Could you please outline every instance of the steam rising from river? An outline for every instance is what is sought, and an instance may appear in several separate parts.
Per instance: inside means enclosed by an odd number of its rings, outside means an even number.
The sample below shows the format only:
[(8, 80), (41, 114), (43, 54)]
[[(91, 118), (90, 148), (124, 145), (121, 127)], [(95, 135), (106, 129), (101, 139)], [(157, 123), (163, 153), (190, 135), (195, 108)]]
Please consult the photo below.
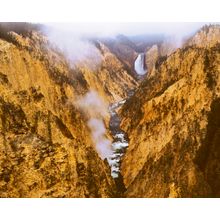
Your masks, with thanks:
[(107, 138), (106, 134), (106, 130), (104, 122), (104, 118), (107, 116), (108, 112), (108, 107), (107, 105), (95, 91), (89, 91), (86, 95), (82, 97), (76, 102), (76, 106), (78, 106), (85, 114), (88, 118), (88, 120), (87, 124), (91, 131), (91, 136), (97, 151), (102, 159), (107, 158), (112, 154), (111, 145), (111, 141)]

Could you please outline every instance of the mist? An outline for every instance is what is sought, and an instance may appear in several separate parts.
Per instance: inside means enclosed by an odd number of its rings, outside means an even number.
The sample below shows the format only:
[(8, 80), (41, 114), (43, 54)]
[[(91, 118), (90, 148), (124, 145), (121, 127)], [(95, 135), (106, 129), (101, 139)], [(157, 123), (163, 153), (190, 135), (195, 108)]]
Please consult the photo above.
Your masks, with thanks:
[(76, 29), (72, 25), (67, 28), (66, 24), (61, 24), (57, 25), (53, 24), (55, 25), (48, 25), (44, 26), (43, 31), (45, 33), (49, 40), (51, 44), (60, 50), (65, 56), (70, 65), (74, 66), (76, 64), (80, 65), (79, 64), (83, 65), (83, 62), (87, 61), (86, 62), (87, 66), (92, 68), (97, 65), (101, 62), (101, 55), (98, 49), (87, 39), (83, 37), (83, 33), (80, 31)]
[(113, 23), (109, 22), (100, 22), (82, 23), (45, 23), (46, 27), (57, 31), (66, 32), (83, 37), (114, 37), (120, 34), (123, 34), (129, 36), (139, 35), (156, 34), (172, 35), (185, 36), (193, 33), (206, 24), (211, 24), (208, 22), (151, 22), (123, 22), (125, 23), (117, 22)]
[(90, 90), (92, 91), (87, 92), (84, 96), (79, 98), (75, 103), (75, 104), (87, 117), (87, 124), (91, 132), (91, 137), (95, 146), (96, 149), (99, 155), (102, 159), (107, 158), (112, 154), (111, 143), (111, 142), (107, 137), (106, 132), (106, 128), (104, 123), (104, 119), (108, 114), (108, 105), (102, 99), (98, 94), (96, 91)]
[(156, 35), (156, 34), (165, 36), (166, 38), (170, 38), (175, 39), (177, 46), (181, 46), (182, 42), (182, 39), (193, 34), (204, 25), (210, 23), (192, 22), (184, 22), (180, 23), (172, 22), (144, 22), (110, 23), (103, 23), (45, 23), (44, 26), (43, 31), (46, 35), (51, 43), (64, 53), (64, 54), (71, 65), (81, 65), (85, 64), (89, 67), (93, 68), (101, 63), (102, 59), (100, 52), (91, 41), (91, 39), (110, 38), (114, 38), (121, 34), (130, 37), (134, 36), (147, 35)]

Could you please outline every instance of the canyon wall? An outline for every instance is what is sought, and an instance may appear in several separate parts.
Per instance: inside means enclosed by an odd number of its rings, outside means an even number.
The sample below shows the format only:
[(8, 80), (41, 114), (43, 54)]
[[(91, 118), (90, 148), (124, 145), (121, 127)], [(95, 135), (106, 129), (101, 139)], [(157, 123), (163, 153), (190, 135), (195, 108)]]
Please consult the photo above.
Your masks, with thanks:
[[(219, 128), (220, 84), (220, 71), (219, 67), (220, 61), (220, 46), (217, 40), (209, 44), (207, 42), (210, 38), (206, 38), (204, 46), (197, 45), (198, 39), (198, 35), (196, 35), (197, 40), (181, 49), (179, 49), (164, 60), (159, 63), (153, 74), (150, 74), (141, 84), (134, 95), (125, 104), (121, 112), (122, 122), (122, 129), (126, 131), (130, 140), (128, 149), (123, 159), (121, 167), (125, 185), (127, 188), (126, 197), (220, 197), (220, 173)], [(200, 36), (204, 39), (204, 35)]]
[[(45, 36), (36, 31), (24, 34), (9, 32), (1, 34), (0, 45), (0, 157), (0, 197), (116, 197), (117, 193), (115, 183), (110, 174), (110, 168), (106, 161), (103, 161), (95, 150), (90, 131), (87, 126), (86, 115), (74, 105), (75, 101), (92, 89), (100, 91), (100, 95), (107, 103), (125, 96), (128, 85), (136, 86), (136, 82), (130, 77), (122, 81), (122, 75), (127, 73), (113, 55), (105, 56), (108, 61), (103, 60), (97, 76), (90, 76), (85, 73), (91, 71), (85, 68), (77, 70), (70, 67), (62, 53), (52, 48)], [(105, 89), (110, 77), (116, 79), (113, 88)], [(109, 75), (114, 61), (119, 75)]]
[[(124, 44), (120, 41), (110, 46), (98, 40), (93, 43), (99, 51), (100, 62), (96, 63), (91, 60), (86, 60), (76, 65), (71, 65), (62, 52), (53, 46), (44, 35), (37, 30), (29, 30), (31, 26), (25, 29), (2, 30), (0, 25), (0, 180), (0, 197), (220, 197), (220, 147), (220, 120), (219, 116), (220, 106), (220, 50), (219, 37), (220, 29), (218, 25), (205, 26), (200, 31), (190, 38), (178, 49), (162, 57), (160, 45), (154, 45), (147, 50), (145, 63), (148, 67), (148, 75), (138, 82), (132, 75), (133, 64), (136, 54), (133, 43), (129, 41)], [(110, 168), (106, 160), (101, 158), (97, 151), (91, 130), (88, 124), (89, 115), (88, 110), (83, 109), (76, 104), (81, 98), (86, 97), (94, 90), (106, 105), (128, 98), (119, 111), (121, 121), (121, 129), (127, 133), (129, 145), (123, 157), (120, 169), (125, 187), (120, 191), (111, 175)], [(109, 114), (100, 119), (108, 130), (104, 137), (111, 141), (109, 129)], [(127, 97), (129, 90), (132, 97)], [(98, 118), (98, 113), (93, 115)], [(89, 67), (92, 61), (93, 67)], [(132, 96), (131, 90), (135, 91)]]

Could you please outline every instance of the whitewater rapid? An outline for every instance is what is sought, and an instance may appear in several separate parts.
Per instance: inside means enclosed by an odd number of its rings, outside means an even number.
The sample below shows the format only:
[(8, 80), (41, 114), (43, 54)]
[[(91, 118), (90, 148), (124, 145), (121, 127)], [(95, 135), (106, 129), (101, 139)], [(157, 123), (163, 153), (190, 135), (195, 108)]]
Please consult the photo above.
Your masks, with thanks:
[(112, 155), (108, 158), (108, 162), (111, 168), (111, 174), (113, 178), (118, 178), (120, 173), (120, 167), (121, 159), (125, 152), (125, 151), (129, 144), (128, 145), (128, 141), (127, 136), (125, 132), (121, 130), (120, 125), (121, 120), (120, 119), (118, 114), (117, 113), (117, 109), (121, 107), (126, 101), (125, 99), (118, 102), (114, 103), (109, 106), (110, 120), (109, 129), (110, 127), (111, 134), (113, 138), (112, 147), (113, 151)]
[[(119, 183), (120, 181), (120, 175), (121, 177), (120, 170), (120, 166), (122, 157), (125, 153), (125, 152), (129, 145), (129, 142), (127, 134), (123, 131), (120, 127), (121, 120), (117, 112), (118, 109), (122, 107), (129, 98), (134, 94), (134, 90), (129, 90), (127, 96), (127, 98), (115, 103), (112, 103), (109, 107), (110, 119), (109, 128), (111, 132), (112, 137), (113, 137), (112, 147), (113, 151), (112, 155), (107, 159), (109, 164), (111, 168), (111, 174), (114, 179), (119, 179)], [(122, 183), (123, 185), (123, 180)]]

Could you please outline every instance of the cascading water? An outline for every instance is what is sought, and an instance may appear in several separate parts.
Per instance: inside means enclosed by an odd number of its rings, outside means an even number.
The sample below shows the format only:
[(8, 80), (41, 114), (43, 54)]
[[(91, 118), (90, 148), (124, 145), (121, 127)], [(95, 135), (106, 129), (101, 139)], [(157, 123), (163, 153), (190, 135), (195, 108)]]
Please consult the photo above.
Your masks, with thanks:
[[(121, 121), (117, 111), (126, 101), (129, 98), (133, 95), (134, 91), (131, 89), (128, 93), (127, 99), (124, 99), (120, 101), (110, 104), (109, 108), (110, 118), (109, 128), (111, 132), (112, 138), (113, 136), (112, 148), (113, 150), (112, 155), (107, 158), (109, 164), (111, 168), (111, 176), (114, 178), (119, 191), (123, 193), (126, 189), (123, 182), (123, 178), (120, 171), (121, 160), (126, 150), (126, 149), (129, 145), (127, 134), (120, 128), (120, 123)], [(145, 55), (146, 54), (142, 53), (141, 54), (140, 53), (135, 61), (134, 66), (134, 67), (137, 74), (141, 76), (145, 75), (147, 71), (145, 68)]]
[(113, 150), (113, 154), (108, 159), (109, 164), (111, 168), (111, 174), (113, 178), (118, 178), (120, 173), (120, 164), (121, 158), (125, 152), (125, 150), (128, 146), (128, 141), (125, 132), (123, 132), (120, 128), (120, 119), (116, 111), (117, 109), (123, 105), (126, 101), (127, 100), (122, 100), (120, 101), (110, 105), (109, 107), (110, 117), (111, 115), (109, 127), (113, 138), (112, 146)]
[[(114, 103), (109, 106), (110, 119), (109, 128), (111, 132), (111, 134), (113, 138), (112, 147), (113, 151), (112, 155), (108, 158), (108, 162), (111, 168), (111, 174), (113, 178), (114, 178), (119, 191), (124, 193), (125, 189), (125, 185), (124, 187), (123, 179), (120, 172), (120, 166), (122, 157), (125, 153), (126, 149), (129, 145), (129, 143), (127, 135), (120, 127), (120, 123), (121, 121), (117, 111), (126, 101), (126, 99), (121, 100), (121, 101)], [(130, 90), (128, 93), (128, 98), (133, 95), (134, 91)]]
[(145, 68), (145, 55), (146, 54), (142, 53), (140, 54), (139, 54), (135, 61), (134, 66), (134, 68), (136, 72), (138, 75), (142, 75), (146, 74), (147, 70)]

